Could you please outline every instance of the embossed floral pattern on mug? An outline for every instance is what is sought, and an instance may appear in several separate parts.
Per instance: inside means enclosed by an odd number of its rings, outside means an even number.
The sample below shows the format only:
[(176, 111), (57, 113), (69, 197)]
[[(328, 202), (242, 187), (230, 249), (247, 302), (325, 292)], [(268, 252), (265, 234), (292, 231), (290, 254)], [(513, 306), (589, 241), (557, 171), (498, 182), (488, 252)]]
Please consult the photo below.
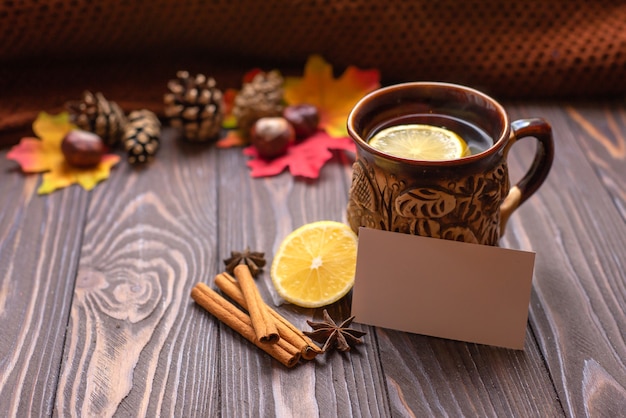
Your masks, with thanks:
[(382, 170), (375, 170), (362, 160), (354, 162), (352, 182), (348, 207), (350, 225), (356, 232), (360, 226), (466, 242), (492, 245), (499, 240), (499, 207), (508, 193), (509, 181), (505, 162), (487, 172), (462, 178), (457, 181), (443, 179), (437, 183), (420, 184), (418, 180), (408, 181)]

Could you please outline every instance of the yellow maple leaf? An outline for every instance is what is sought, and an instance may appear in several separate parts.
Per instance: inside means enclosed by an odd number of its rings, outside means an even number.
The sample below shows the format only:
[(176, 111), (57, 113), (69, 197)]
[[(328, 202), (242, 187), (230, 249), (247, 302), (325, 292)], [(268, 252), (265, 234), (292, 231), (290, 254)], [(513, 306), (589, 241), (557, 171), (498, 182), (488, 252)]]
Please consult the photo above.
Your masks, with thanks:
[(59, 152), (61, 143), (66, 134), (72, 130), (78, 128), (70, 122), (69, 112), (63, 112), (56, 115), (51, 115), (45, 112), (40, 112), (37, 118), (33, 123), (32, 128), (34, 133), (41, 139), (43, 144), (52, 148), (58, 148)]
[(112, 154), (104, 155), (98, 165), (88, 168), (73, 167), (67, 163), (61, 149), (61, 143), (64, 137), (72, 130), (78, 128), (69, 121), (69, 115), (66, 111), (56, 115), (50, 115), (45, 112), (41, 112), (33, 124), (33, 130), (39, 138), (22, 138), (19, 144), (13, 147), (7, 154), (7, 158), (18, 162), (25, 173), (35, 173), (44, 172), (43, 181), (38, 190), (38, 194), (46, 194), (58, 189), (77, 184), (90, 191), (95, 185), (109, 176), (110, 170), (120, 160), (119, 156)]
[(97, 167), (78, 169), (65, 163), (48, 172), (43, 174), (43, 181), (38, 190), (38, 194), (48, 194), (55, 190), (69, 186), (73, 184), (79, 184), (86, 190), (91, 190), (101, 181), (109, 177), (111, 167), (119, 162), (120, 157), (113, 154), (105, 154), (102, 158)]
[(321, 56), (313, 55), (308, 60), (305, 66), (303, 78), (289, 77), (285, 79), (284, 92), (284, 97), (287, 104), (293, 105), (306, 103), (314, 105), (318, 108), (320, 115), (320, 128), (325, 130), (331, 137), (347, 137), (346, 123), (347, 118), (354, 105), (366, 94), (380, 87), (380, 75), (378, 70), (361, 70), (350, 65), (338, 79), (334, 79), (332, 67)]

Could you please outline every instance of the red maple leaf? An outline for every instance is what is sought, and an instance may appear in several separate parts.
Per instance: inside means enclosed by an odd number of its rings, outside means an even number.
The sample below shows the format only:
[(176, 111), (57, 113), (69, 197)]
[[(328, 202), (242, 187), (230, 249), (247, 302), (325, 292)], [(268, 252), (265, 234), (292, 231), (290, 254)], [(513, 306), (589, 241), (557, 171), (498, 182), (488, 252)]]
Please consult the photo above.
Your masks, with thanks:
[(293, 176), (300, 176), (312, 179), (318, 179), (320, 171), (327, 161), (331, 159), (333, 155), (331, 150), (342, 150), (352, 152), (356, 152), (356, 147), (353, 141), (348, 137), (338, 138), (334, 138), (321, 131), (301, 142), (291, 145), (287, 150), (285, 155), (272, 159), (264, 159), (259, 156), (254, 146), (250, 146), (244, 149), (243, 153), (254, 158), (246, 163), (252, 169), (251, 174), (252, 177), (264, 177), (277, 175), (288, 168), (290, 172)]

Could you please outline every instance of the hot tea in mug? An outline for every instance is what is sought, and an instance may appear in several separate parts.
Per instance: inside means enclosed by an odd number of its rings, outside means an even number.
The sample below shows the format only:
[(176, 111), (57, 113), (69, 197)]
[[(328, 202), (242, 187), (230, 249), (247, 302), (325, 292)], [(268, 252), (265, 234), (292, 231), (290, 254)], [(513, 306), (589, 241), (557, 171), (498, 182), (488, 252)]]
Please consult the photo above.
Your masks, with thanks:
[[(445, 83), (417, 83), (395, 85), (374, 91), (359, 101), (348, 116), (348, 132), (357, 145), (357, 157), (353, 167), (353, 175), (347, 214), (349, 224), (357, 233), (359, 226), (488, 245), (497, 245), (509, 215), (543, 183), (551, 167), (554, 151), (551, 129), (547, 122), (538, 118), (524, 119), (511, 122), (503, 107), (489, 96), (468, 87)], [(510, 188), (506, 156), (514, 142), (525, 137), (535, 137), (538, 145), (531, 168), (514, 187)]]
[(367, 141), (371, 146), (384, 152), (402, 158), (421, 160), (443, 160), (460, 158), (482, 152), (492, 146), (493, 142), (489, 135), (478, 127), (460, 119), (451, 116), (431, 114), (417, 114), (390, 121), (375, 129)]

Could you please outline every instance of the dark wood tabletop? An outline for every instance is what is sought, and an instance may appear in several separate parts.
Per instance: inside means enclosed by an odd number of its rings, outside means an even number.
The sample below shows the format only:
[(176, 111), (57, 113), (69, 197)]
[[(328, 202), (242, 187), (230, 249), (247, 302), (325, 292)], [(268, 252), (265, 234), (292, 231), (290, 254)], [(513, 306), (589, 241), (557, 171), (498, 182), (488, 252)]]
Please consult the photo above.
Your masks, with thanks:
[[(189, 296), (197, 281), (211, 285), (232, 251), (248, 247), (265, 252), (269, 263), (283, 238), (301, 224), (324, 219), (344, 221), (351, 175), (350, 156), (338, 152), (316, 181), (297, 180), (287, 173), (271, 178), (251, 179), (242, 150), (190, 145), (177, 140), (177, 132), (165, 127), (157, 160), (143, 170), (120, 162), (109, 178), (89, 193), (76, 185), (44, 196), (37, 195), (40, 175), (23, 175), (2, 149), (0, 155), (0, 416), (155, 416), (198, 417), (284, 416), (306, 417), (415, 416), (617, 417), (626, 414), (626, 102), (507, 103), (512, 119), (541, 115), (553, 125), (557, 156), (547, 182), (511, 218), (500, 246), (537, 252), (524, 351), (518, 351), (358, 325), (354, 327), (367, 332), (365, 343), (349, 353), (331, 352), (289, 370), (204, 311)], [(534, 149), (532, 141), (520, 141), (512, 150), (509, 161), (513, 179), (518, 178), (529, 163)], [(275, 308), (302, 329), (309, 329), (305, 320), (321, 317), (321, 311), (284, 304)], [(273, 291), (268, 268), (256, 279), (264, 299), (272, 305)], [(349, 296), (328, 307), (332, 317), (348, 317), (350, 310)]]

